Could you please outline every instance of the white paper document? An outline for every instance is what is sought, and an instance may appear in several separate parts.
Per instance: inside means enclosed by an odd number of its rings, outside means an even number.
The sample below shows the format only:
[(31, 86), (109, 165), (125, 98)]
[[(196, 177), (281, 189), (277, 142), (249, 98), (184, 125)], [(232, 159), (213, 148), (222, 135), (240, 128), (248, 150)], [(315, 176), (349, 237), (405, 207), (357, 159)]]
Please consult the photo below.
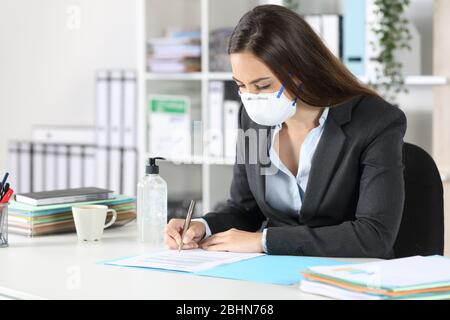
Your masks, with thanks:
[(243, 253), (221, 252), (215, 252), (198, 249), (194, 250), (183, 250), (179, 252), (176, 250), (169, 250), (154, 252), (133, 257), (112, 261), (106, 262), (106, 264), (113, 265), (131, 267), (152, 268), (188, 272), (197, 272), (202, 271), (225, 264), (232, 263), (264, 255), (259, 253)]
[(426, 257), (420, 256), (411, 257), (357, 264), (353, 264), (348, 266), (319, 266), (310, 268), (314, 273), (329, 277), (343, 281), (365, 286), (379, 287), (395, 291), (408, 290), (421, 286), (432, 287), (442, 286), (443, 284), (450, 285), (450, 258), (439, 256), (430, 256)]

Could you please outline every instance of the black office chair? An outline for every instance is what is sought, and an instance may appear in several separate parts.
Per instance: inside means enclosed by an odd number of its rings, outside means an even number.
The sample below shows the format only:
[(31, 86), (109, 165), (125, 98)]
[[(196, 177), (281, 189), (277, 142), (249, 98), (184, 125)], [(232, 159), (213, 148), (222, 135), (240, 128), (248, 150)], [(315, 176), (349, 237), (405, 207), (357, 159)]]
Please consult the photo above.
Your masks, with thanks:
[(396, 258), (417, 255), (433, 255), (437, 254), (442, 255), (444, 246), (444, 219), (443, 196), (443, 187), (441, 178), (435, 162), (429, 154), (419, 147), (405, 142), (403, 150), (405, 193), (405, 202), (402, 220), (398, 235), (394, 246), (394, 250)]

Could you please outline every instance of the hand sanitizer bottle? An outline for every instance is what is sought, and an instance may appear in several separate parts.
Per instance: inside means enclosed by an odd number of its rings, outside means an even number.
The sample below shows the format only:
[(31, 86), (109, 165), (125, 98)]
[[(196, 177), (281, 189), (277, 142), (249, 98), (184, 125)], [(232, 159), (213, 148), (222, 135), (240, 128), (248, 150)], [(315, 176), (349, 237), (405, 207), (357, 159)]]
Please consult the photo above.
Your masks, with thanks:
[(149, 162), (146, 167), (146, 174), (138, 183), (137, 208), (138, 240), (155, 246), (163, 246), (164, 242), (164, 229), (167, 223), (167, 184), (164, 179), (163, 180), (159, 174), (159, 167), (156, 163), (156, 160), (166, 160), (160, 157), (153, 158), (149, 158)]

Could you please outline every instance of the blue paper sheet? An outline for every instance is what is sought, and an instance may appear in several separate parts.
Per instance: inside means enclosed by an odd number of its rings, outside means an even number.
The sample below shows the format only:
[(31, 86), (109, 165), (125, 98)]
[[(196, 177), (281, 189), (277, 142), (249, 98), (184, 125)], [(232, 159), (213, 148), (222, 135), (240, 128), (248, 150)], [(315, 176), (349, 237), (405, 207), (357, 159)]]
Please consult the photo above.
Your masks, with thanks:
[(266, 255), (259, 257), (242, 261), (236, 263), (223, 265), (205, 271), (194, 273), (197, 275), (223, 278), (283, 285), (291, 285), (299, 282), (302, 278), (301, 271), (313, 266), (325, 266), (350, 264), (347, 262), (342, 262), (330, 259), (312, 257), (284, 256)]

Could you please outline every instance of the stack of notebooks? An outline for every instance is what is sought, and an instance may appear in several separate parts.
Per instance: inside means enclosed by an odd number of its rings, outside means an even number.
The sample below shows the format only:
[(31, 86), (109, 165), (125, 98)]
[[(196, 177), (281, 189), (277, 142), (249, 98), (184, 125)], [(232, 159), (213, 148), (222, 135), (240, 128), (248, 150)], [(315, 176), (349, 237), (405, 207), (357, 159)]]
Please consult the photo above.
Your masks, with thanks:
[[(116, 223), (112, 226), (121, 226), (135, 219), (136, 217), (136, 203), (135, 198), (122, 195), (114, 195), (112, 191), (95, 188), (82, 188), (45, 192), (41, 192), (17, 195), (15, 201), (11, 201), (8, 210), (8, 229), (10, 233), (28, 236), (37, 236), (76, 231), (72, 213), (72, 206), (77, 205), (105, 205), (117, 211), (117, 218)], [(111, 219), (113, 213), (108, 213), (106, 221)]]
[(150, 72), (161, 73), (170, 73), (197, 72), (201, 70), (201, 62), (200, 58), (201, 54), (200, 35), (200, 31), (174, 30), (169, 30), (164, 38), (150, 38), (148, 41), (149, 53), (148, 62), (148, 69)]
[(392, 299), (450, 299), (450, 259), (442, 256), (416, 256), (412, 257), (358, 264), (352, 264), (337, 266), (323, 266), (311, 267), (302, 272), (304, 278), (301, 282), (300, 289), (305, 292), (340, 299), (360, 299), (369, 300)]

